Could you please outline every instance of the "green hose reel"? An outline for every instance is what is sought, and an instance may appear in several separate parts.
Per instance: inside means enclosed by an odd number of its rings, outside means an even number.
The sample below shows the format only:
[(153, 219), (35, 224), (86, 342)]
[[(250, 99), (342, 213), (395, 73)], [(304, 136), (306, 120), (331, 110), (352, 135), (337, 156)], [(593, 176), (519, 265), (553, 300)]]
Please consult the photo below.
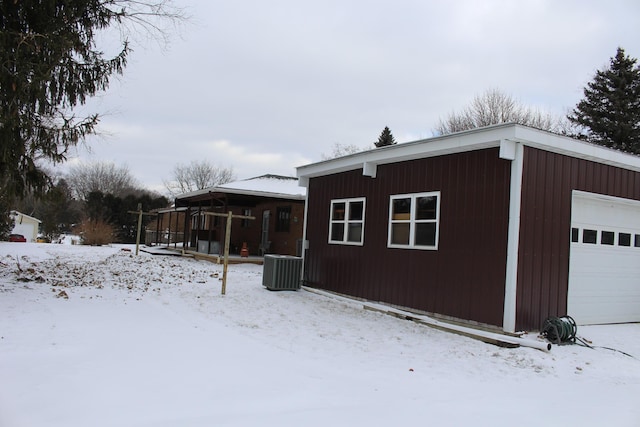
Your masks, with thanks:
[(560, 317), (549, 317), (544, 322), (541, 329), (541, 334), (549, 341), (555, 344), (572, 344), (576, 342), (577, 326), (575, 320), (569, 316), (564, 316)]

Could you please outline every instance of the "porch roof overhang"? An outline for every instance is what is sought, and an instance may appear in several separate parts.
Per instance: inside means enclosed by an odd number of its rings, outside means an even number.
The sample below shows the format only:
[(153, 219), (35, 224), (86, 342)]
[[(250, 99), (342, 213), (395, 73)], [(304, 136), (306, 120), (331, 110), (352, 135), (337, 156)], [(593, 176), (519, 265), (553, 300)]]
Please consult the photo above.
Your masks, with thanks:
[(175, 202), (178, 207), (205, 203), (209, 205), (249, 206), (254, 206), (262, 202), (272, 200), (284, 200), (299, 201), (304, 202), (305, 196), (301, 194), (297, 195), (259, 191), (232, 189), (222, 189), (217, 187), (212, 189), (206, 189), (184, 194), (176, 198)]

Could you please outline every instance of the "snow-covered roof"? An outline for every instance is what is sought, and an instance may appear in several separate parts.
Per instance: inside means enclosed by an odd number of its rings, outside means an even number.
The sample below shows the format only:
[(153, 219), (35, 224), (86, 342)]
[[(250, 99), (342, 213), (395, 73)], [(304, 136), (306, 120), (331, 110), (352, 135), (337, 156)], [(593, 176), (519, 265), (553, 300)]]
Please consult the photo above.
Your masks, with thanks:
[(184, 199), (210, 193), (220, 193), (237, 194), (259, 196), (275, 198), (304, 200), (306, 196), (306, 187), (299, 186), (298, 179), (299, 178), (268, 174), (252, 178), (232, 182), (205, 189), (183, 194), (176, 197), (176, 199)]
[(10, 216), (13, 217), (13, 218), (22, 216), (22, 217), (30, 220), (33, 222), (41, 223), (42, 221), (36, 218), (20, 212), (15, 210), (11, 210), (10, 212)]

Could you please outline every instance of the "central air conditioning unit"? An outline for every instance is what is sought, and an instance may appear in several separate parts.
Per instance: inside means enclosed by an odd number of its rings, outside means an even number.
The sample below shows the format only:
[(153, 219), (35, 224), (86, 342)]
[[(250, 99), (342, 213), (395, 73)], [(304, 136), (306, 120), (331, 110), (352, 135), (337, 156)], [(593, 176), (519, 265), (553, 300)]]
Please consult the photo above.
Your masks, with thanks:
[(293, 256), (279, 255), (268, 254), (264, 256), (263, 275), (263, 285), (269, 290), (296, 290), (300, 289), (302, 265), (302, 258)]

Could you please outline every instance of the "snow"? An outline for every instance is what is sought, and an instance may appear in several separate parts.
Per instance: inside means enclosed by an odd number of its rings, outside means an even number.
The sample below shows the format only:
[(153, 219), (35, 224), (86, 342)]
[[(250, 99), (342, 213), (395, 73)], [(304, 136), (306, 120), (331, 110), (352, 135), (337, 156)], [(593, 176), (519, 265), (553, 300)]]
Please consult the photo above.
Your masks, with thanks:
[[(554, 345), (550, 353), (523, 347), (512, 349), (498, 347), (362, 308), (359, 302), (303, 290), (274, 292), (262, 288), (262, 266), (246, 264), (229, 265), (227, 295), (220, 295), (222, 266), (189, 258), (160, 256), (143, 253), (136, 257), (129, 246), (97, 247), (70, 245), (1, 242), (0, 251), (0, 427), (47, 426), (345, 426), (436, 425), (459, 426), (563, 426), (640, 426), (640, 360), (609, 349)], [(640, 357), (640, 324), (578, 327), (578, 334), (592, 341), (594, 346), (609, 347)]]
[(220, 190), (224, 189), (231, 190), (239, 190), (262, 193), (288, 195), (303, 198), (306, 194), (306, 187), (300, 186), (297, 178), (280, 177), (273, 175), (266, 175), (262, 176), (228, 183), (215, 187)]
[(306, 195), (306, 187), (300, 186), (297, 178), (272, 175), (265, 175), (257, 177), (223, 184), (217, 186), (182, 194), (177, 197), (183, 199), (213, 192), (254, 195), (268, 197), (304, 200)]

